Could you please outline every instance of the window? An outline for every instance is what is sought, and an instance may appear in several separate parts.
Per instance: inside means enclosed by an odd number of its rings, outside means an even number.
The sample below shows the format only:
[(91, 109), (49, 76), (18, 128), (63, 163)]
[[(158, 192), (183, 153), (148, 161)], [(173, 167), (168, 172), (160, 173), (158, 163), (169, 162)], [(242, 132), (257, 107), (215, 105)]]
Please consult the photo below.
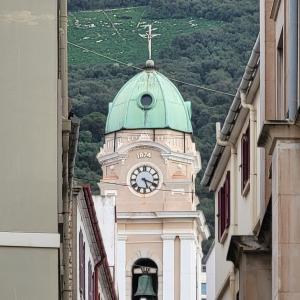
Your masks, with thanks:
[(282, 31), (278, 42), (277, 49), (277, 54), (276, 75), (276, 81), (277, 85), (276, 98), (276, 115), (277, 119), (281, 120), (286, 118), (287, 116), (287, 112), (288, 108), (285, 97), (285, 87), (284, 56), (284, 42), (283, 29)]
[(85, 244), (83, 240), (83, 235), (82, 230), (80, 230), (79, 235), (79, 283), (80, 293), (83, 299), (85, 299)]
[(250, 132), (249, 125), (246, 131), (244, 135), (243, 133), (241, 144), (241, 176), (242, 192), (244, 192), (245, 188), (248, 183), (250, 176)]
[(225, 181), (223, 185), (220, 189), (218, 193), (218, 215), (217, 213), (218, 221), (218, 239), (220, 243), (224, 237), (225, 230), (230, 226), (230, 172), (228, 171), (226, 175)]
[(206, 295), (206, 283), (201, 283), (201, 293), (202, 295)]
[(202, 265), (201, 268), (201, 270), (204, 274), (206, 271), (206, 265)]

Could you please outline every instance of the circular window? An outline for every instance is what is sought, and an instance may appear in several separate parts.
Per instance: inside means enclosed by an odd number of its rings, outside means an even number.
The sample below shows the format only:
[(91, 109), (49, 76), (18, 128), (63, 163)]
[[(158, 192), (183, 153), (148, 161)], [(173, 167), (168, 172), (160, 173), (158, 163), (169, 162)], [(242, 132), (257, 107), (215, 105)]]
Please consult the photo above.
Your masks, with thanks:
[(141, 104), (144, 108), (148, 108), (152, 105), (153, 101), (152, 95), (151, 97), (149, 94), (144, 94), (141, 98), (140, 102)]

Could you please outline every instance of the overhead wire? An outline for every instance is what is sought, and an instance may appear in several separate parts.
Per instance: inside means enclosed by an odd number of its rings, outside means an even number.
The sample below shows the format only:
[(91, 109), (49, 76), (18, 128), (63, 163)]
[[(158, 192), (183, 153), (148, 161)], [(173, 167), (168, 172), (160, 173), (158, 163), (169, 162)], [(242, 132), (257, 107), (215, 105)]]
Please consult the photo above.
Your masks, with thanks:
[[(126, 63), (117, 59), (112, 58), (106, 55), (102, 54), (98, 52), (79, 45), (72, 42), (68, 41), (68, 44), (75, 47), (85, 51), (85, 52), (89, 52), (95, 55), (106, 59), (110, 61), (118, 63), (127, 67), (136, 69), (137, 70), (143, 71), (145, 69), (136, 66), (130, 63)], [(214, 89), (183, 81), (177, 79), (172, 77), (167, 76), (167, 74), (165, 75), (172, 81), (186, 85), (198, 88), (204, 90), (208, 92), (225, 95), (228, 96), (233, 97), (236, 95), (227, 92), (221, 91)]]
[[(177, 192), (183, 194), (195, 194), (195, 191), (179, 191), (168, 189), (163, 189), (159, 188), (161, 189), (155, 189), (159, 191), (172, 192)], [(126, 187), (130, 187), (131, 185), (123, 183), (119, 183), (104, 181), (102, 179), (101, 183), (120, 186)], [(74, 180), (83, 181), (87, 181), (87, 179), (80, 178), (76, 177), (74, 177)]]

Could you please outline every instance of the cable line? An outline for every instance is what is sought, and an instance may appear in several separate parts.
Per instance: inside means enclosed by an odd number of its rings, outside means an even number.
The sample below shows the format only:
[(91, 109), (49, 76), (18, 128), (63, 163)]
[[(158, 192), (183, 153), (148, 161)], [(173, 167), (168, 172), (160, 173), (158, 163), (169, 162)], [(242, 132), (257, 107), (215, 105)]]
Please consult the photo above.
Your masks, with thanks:
[[(115, 185), (120, 186), (126, 187), (130, 187), (131, 185), (123, 183), (117, 183), (105, 181), (102, 180), (100, 183)], [(195, 194), (195, 191), (178, 191), (178, 193), (187, 194)], [(172, 192), (176, 192), (176, 190), (166, 189), (155, 189), (159, 191)], [(87, 179), (80, 178), (76, 177), (74, 177), (74, 180), (83, 181), (87, 181)]]
[[(143, 71), (145, 69), (136, 66), (132, 64), (128, 63), (126, 63), (117, 59), (112, 58), (95, 51), (81, 46), (72, 42), (68, 41), (68, 45), (69, 44), (77, 48), (84, 50), (85, 52), (89, 52), (97, 56), (99, 56), (108, 60), (119, 63), (120, 65), (124, 65), (124, 66), (133, 68), (137, 70)], [(169, 77), (166, 73), (165, 75), (172, 81), (190, 86), (194, 87), (210, 92), (218, 94), (227, 95), (225, 96), (235, 97), (235, 95), (230, 93), (221, 91), (206, 87), (197, 85), (197, 84), (190, 83), (179, 80), (172, 77)]]

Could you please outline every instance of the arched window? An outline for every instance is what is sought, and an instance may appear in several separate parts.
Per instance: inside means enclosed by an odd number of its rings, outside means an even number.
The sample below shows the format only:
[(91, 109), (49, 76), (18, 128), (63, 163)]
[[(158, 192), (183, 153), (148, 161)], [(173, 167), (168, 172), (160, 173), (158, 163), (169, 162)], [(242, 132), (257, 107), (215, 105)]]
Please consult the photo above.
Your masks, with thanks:
[(157, 300), (158, 288), (158, 268), (155, 262), (150, 259), (146, 258), (142, 258), (137, 260), (134, 264), (132, 268), (132, 300)]

